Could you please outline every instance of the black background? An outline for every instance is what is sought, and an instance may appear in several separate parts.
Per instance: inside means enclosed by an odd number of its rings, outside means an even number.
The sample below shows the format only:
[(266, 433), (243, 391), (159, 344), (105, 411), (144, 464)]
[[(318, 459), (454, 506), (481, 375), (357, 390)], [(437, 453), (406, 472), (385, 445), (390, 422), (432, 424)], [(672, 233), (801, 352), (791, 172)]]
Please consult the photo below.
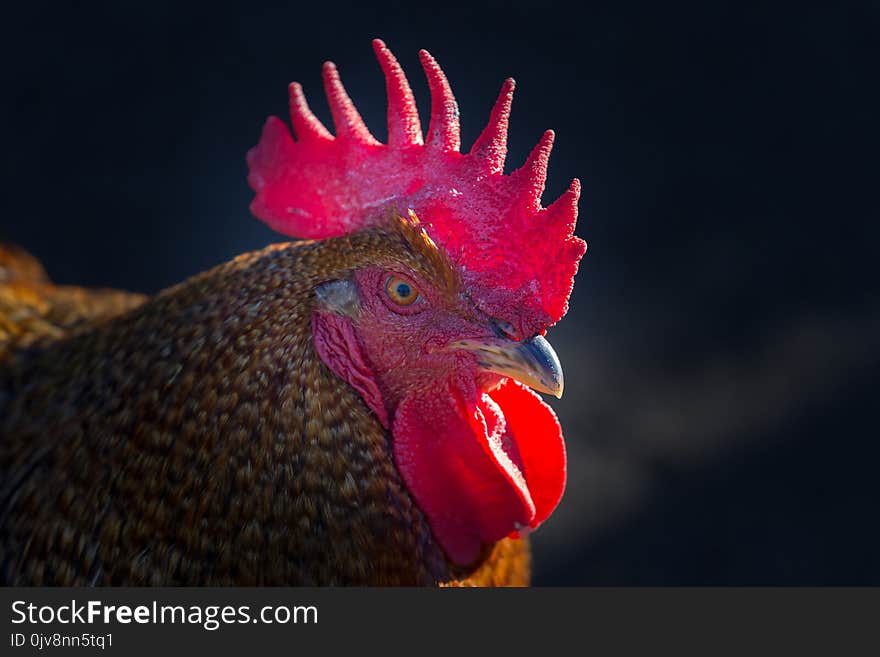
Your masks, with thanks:
[(559, 511), (535, 535), (537, 584), (880, 584), (880, 529), (874, 480), (880, 451), (874, 413), (880, 346), (880, 300), (874, 287), (878, 244), (876, 99), (879, 4), (741, 3), (509, 3), (347, 6), (343, 3), (152, 3), (32, 3), (3, 10), (2, 66), (3, 194), (0, 236), (34, 251), (57, 282), (153, 292), (236, 255), (280, 239), (249, 215), (244, 152), (255, 143), (267, 114), (286, 116), (286, 84), (302, 81), (317, 113), (330, 124), (320, 85), (320, 62), (333, 58), (373, 133), (384, 139), (384, 87), (369, 39), (382, 36), (408, 70), (425, 119), (427, 92), (415, 55), (422, 46), (437, 56), (461, 104), (464, 146), (478, 135), (504, 76), (517, 78), (508, 169), (522, 161), (545, 127), (558, 131), (545, 205), (577, 175), (585, 185), (578, 233), (589, 242), (568, 317), (548, 334), (566, 369), (566, 398), (556, 403), (570, 451), (569, 487)]

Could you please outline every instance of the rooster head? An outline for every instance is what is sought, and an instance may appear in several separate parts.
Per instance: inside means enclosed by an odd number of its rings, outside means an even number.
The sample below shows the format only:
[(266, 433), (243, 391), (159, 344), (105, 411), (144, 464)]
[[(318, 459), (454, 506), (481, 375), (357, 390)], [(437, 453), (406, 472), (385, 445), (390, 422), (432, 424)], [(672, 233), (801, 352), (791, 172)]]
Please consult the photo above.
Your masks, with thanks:
[(324, 84), (335, 126), (334, 137), (310, 111), (299, 83), (290, 84), (291, 121), (297, 141), (281, 119), (270, 117), (258, 145), (248, 153), (249, 181), (256, 194), (250, 210), (275, 230), (290, 236), (327, 240), (367, 230), (400, 242), (401, 258), (369, 263), (315, 287), (314, 348), (331, 371), (354, 387), (390, 433), (396, 465), (413, 498), (425, 514), (436, 539), (453, 562), (464, 566), (476, 560), (484, 546), (506, 537), (526, 534), (545, 520), (561, 500), (566, 478), (565, 445), (554, 411), (532, 390), (562, 396), (562, 367), (543, 334), (566, 313), (574, 276), (587, 245), (573, 234), (580, 188), (576, 179), (561, 197), (546, 208), (540, 204), (554, 135), (548, 130), (521, 167), (508, 176), (503, 173), (514, 80), (505, 80), (486, 127), (466, 155), (460, 152), (459, 109), (443, 71), (426, 51), (419, 53), (431, 93), (431, 120), (424, 138), (413, 95), (399, 63), (379, 39), (373, 47), (386, 78), (388, 98), (388, 144), (379, 143), (370, 133), (345, 90), (333, 63), (324, 65)]

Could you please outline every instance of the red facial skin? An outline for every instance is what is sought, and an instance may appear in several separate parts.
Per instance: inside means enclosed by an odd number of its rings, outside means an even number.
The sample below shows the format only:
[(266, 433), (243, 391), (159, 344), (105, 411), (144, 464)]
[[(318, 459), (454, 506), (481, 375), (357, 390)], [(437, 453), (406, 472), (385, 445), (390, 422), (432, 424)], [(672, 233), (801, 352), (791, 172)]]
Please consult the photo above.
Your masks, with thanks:
[[(565, 485), (565, 451), (560, 427), (552, 411), (532, 390), (479, 368), (475, 354), (447, 347), (457, 340), (495, 336), (491, 321), (465, 295), (452, 300), (413, 272), (367, 268), (354, 274), (360, 308), (353, 318), (326, 310), (316, 311), (313, 328), (316, 349), (330, 369), (356, 389), (391, 434), (396, 464), (411, 494), (427, 517), (437, 540), (455, 563), (466, 566), (478, 557), (482, 546), (536, 528), (556, 507)], [(387, 294), (386, 285), (392, 275), (408, 280), (420, 296), (413, 305), (400, 306)]]

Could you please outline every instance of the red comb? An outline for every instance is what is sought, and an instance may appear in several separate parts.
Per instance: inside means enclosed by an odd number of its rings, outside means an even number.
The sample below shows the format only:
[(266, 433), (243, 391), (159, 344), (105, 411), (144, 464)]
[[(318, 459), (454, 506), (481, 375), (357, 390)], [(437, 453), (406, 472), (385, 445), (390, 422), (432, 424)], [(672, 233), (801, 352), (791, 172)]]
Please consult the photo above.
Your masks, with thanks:
[(363, 229), (383, 219), (389, 210), (415, 211), (426, 231), (461, 268), (472, 297), (487, 314), (512, 322), (525, 335), (539, 331), (565, 314), (579, 260), (586, 250), (586, 243), (573, 235), (580, 187), (577, 178), (560, 198), (545, 209), (540, 205), (554, 133), (547, 130), (523, 166), (507, 177), (503, 173), (514, 80), (505, 80), (488, 123), (468, 154), (461, 154), (458, 107), (444, 73), (429, 52), (419, 52), (431, 93), (431, 120), (424, 143), (414, 97), (400, 65), (381, 40), (372, 43), (386, 79), (388, 99), (388, 145), (380, 143), (370, 133), (345, 90), (333, 63), (323, 65), (324, 84), (336, 130), (334, 138), (310, 110), (298, 82), (290, 85), (291, 120), (297, 142), (281, 119), (269, 117), (257, 146), (248, 152), (249, 182), (256, 194), (250, 210), (276, 231), (301, 238), (327, 238)]

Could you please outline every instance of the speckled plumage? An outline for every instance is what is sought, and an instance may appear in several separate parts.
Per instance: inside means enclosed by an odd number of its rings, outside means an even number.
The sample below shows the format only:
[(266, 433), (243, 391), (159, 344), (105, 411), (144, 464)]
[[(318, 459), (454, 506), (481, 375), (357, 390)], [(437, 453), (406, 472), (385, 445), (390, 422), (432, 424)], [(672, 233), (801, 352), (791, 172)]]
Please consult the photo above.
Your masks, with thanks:
[(52, 284), (39, 261), (21, 248), (0, 242), (0, 361), (13, 352), (37, 342), (56, 340), (88, 325), (98, 323), (140, 305), (147, 298), (142, 295), (114, 290), (94, 290), (71, 286), (59, 286)]
[[(360, 266), (397, 261), (428, 275), (446, 275), (436, 255), (415, 246), (406, 221), (330, 240), (279, 245), (240, 257), (149, 299), (114, 297), (118, 316), (108, 311), (41, 335), (35, 345), (20, 337), (0, 360), (0, 579), (7, 584), (289, 585), (368, 584), (522, 585), (528, 582), (529, 557), (527, 541), (505, 539), (486, 551), (482, 562), (466, 570), (449, 564), (393, 465), (388, 435), (357, 393), (328, 370), (313, 349), (310, 324), (316, 284), (346, 276)], [(11, 283), (0, 281), (0, 298)]]

